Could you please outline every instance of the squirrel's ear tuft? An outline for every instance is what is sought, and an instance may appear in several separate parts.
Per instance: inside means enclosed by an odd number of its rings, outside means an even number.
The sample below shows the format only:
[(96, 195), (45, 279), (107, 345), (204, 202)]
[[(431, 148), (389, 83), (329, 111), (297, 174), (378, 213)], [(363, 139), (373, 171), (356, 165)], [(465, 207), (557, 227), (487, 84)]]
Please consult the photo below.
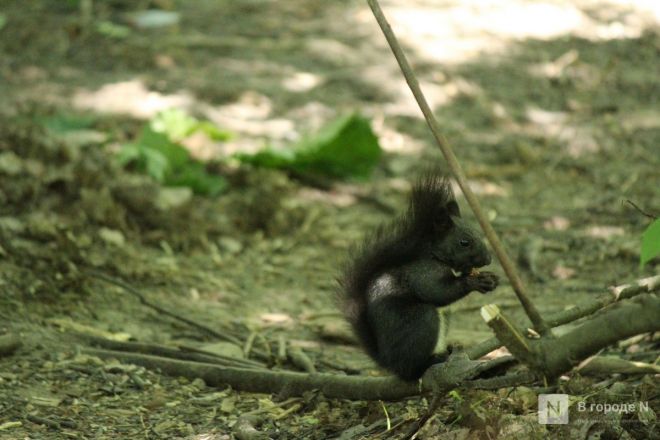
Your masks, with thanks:
[(449, 215), (449, 216), (454, 217), (459, 217), (461, 216), (460, 211), (458, 204), (455, 200), (450, 200), (447, 204), (446, 208)]

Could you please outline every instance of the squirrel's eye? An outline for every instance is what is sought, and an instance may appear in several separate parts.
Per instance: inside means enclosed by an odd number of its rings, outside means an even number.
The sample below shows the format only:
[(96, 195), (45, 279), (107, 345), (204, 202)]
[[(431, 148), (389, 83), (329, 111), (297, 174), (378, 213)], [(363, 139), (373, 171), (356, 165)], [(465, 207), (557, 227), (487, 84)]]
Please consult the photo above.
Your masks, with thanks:
[(459, 244), (463, 247), (468, 247), (470, 244), (470, 240), (466, 239), (461, 239), (459, 242)]

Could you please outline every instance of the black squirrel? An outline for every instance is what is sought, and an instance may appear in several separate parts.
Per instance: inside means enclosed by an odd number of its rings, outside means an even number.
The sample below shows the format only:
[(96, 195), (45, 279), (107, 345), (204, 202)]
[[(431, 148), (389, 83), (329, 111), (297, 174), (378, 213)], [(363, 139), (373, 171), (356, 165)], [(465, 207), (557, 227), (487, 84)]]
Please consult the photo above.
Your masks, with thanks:
[(340, 279), (340, 299), (346, 316), (367, 353), (381, 366), (404, 380), (414, 380), (420, 378), (430, 365), (444, 361), (447, 354), (434, 354), (440, 323), (436, 308), (448, 305), (475, 291), (485, 293), (496, 289), (498, 277), (491, 272), (477, 272), (476, 268), (490, 264), (491, 257), (478, 232), (466, 224), (462, 219), (448, 179), (433, 172), (422, 178), (414, 185), (406, 213), (390, 224), (379, 228), (365, 240), (348, 262)]

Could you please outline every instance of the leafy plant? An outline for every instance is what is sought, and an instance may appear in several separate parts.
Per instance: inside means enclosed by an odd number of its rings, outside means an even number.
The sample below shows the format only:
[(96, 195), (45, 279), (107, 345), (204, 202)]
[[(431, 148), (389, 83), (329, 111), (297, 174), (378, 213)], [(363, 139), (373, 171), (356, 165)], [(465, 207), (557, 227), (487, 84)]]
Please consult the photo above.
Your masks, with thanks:
[(60, 113), (54, 115), (37, 118), (41, 125), (53, 133), (60, 134), (80, 130), (90, 129), (96, 121), (95, 117), (88, 115)]
[(640, 266), (644, 266), (648, 262), (660, 254), (660, 219), (655, 219), (647, 228), (642, 235), (642, 239), (640, 257)]
[(108, 133), (94, 129), (97, 121), (95, 116), (87, 114), (63, 113), (57, 113), (52, 115), (36, 116), (35, 120), (49, 132), (53, 136), (59, 140), (73, 147), (81, 147), (104, 144), (108, 139)]
[(351, 114), (340, 118), (330, 123), (313, 136), (307, 137), (290, 149), (277, 149), (268, 148), (254, 154), (237, 154), (235, 157), (242, 162), (264, 167), (287, 169), (304, 174), (319, 174), (339, 178), (354, 177), (363, 178), (368, 177), (377, 163), (382, 153), (379, 143), (370, 126), (369, 120), (356, 114)]
[(181, 145), (173, 141), (167, 134), (154, 130), (153, 123), (144, 128), (139, 138), (133, 143), (124, 145), (120, 151), (118, 157), (120, 164), (125, 165), (132, 164), (139, 170), (145, 172), (161, 183), (170, 186), (183, 186), (191, 188), (195, 193), (213, 196), (218, 194), (226, 188), (226, 181), (220, 176), (208, 173), (203, 163), (192, 158), (187, 150)]
[(201, 121), (191, 116), (179, 109), (169, 109), (158, 113), (151, 122), (151, 127), (155, 132), (164, 133), (173, 141), (178, 142), (197, 132), (202, 132), (213, 140), (222, 141), (229, 140), (232, 136), (230, 132), (220, 129), (212, 123), (208, 121)]

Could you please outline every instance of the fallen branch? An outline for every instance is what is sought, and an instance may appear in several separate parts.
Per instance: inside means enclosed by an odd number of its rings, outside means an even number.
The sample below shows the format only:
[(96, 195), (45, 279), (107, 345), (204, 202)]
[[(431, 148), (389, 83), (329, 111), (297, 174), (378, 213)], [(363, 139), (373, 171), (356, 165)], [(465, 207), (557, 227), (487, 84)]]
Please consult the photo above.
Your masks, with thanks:
[(604, 310), (574, 328), (560, 337), (547, 336), (539, 339), (526, 339), (510, 324), (508, 320), (496, 306), (485, 306), (482, 310), (482, 315), (487, 324), (491, 327), (515, 357), (534, 371), (541, 373), (548, 379), (554, 378), (568, 371), (585, 359), (622, 339), (649, 332), (660, 331), (660, 298), (654, 294), (644, 294)]
[(538, 369), (548, 377), (555, 377), (569, 370), (581, 361), (596, 353), (601, 349), (613, 344), (620, 340), (643, 333), (660, 331), (660, 298), (654, 294), (644, 294), (608, 309), (589, 319), (576, 328), (558, 338), (543, 338), (532, 343), (539, 354)]
[(139, 365), (152, 370), (159, 370), (168, 376), (193, 378), (202, 378), (207, 385), (216, 387), (231, 386), (234, 390), (242, 391), (277, 394), (283, 391), (289, 396), (301, 396), (305, 391), (320, 390), (326, 397), (365, 400), (392, 400), (419, 395), (418, 384), (404, 382), (392, 376), (382, 377), (349, 376), (319, 373), (315, 374), (281, 371), (245, 369), (171, 359), (149, 355), (97, 349), (85, 348), (83, 353), (105, 359), (116, 359), (124, 363)]
[[(305, 373), (260, 369), (229, 367), (136, 353), (88, 348), (84, 348), (83, 353), (105, 359), (116, 359), (124, 363), (136, 364), (152, 370), (159, 370), (164, 374), (175, 377), (202, 378), (208, 386), (220, 387), (230, 385), (234, 390), (264, 393), (284, 393), (289, 396), (301, 396), (305, 391), (318, 390), (328, 397), (361, 400), (395, 400), (419, 395), (427, 391), (442, 389), (437, 385), (441, 383), (447, 384), (446, 391), (461, 383), (471, 373), (476, 374), (497, 366), (502, 365), (503, 361), (498, 359), (486, 362), (466, 361), (471, 364), (459, 365), (452, 369), (448, 362), (434, 372), (433, 381), (422, 381), (421, 385), (417, 382), (404, 382), (393, 376), (378, 377), (353, 376), (319, 373)], [(526, 383), (530, 376), (521, 377)], [(471, 388), (479, 388), (478, 383)], [(487, 386), (489, 382), (481, 382)]]
[[(622, 300), (632, 298), (640, 294), (660, 291), (660, 275), (638, 280), (630, 284), (626, 284), (610, 288), (610, 293), (603, 295), (595, 300), (589, 300), (570, 309), (548, 315), (546, 321), (551, 327), (555, 327), (569, 323), (589, 315), (612, 304)], [(471, 359), (477, 359), (495, 350), (503, 345), (497, 338), (492, 338), (466, 349), (466, 352)], [(524, 332), (524, 328), (518, 327), (519, 332)]]

